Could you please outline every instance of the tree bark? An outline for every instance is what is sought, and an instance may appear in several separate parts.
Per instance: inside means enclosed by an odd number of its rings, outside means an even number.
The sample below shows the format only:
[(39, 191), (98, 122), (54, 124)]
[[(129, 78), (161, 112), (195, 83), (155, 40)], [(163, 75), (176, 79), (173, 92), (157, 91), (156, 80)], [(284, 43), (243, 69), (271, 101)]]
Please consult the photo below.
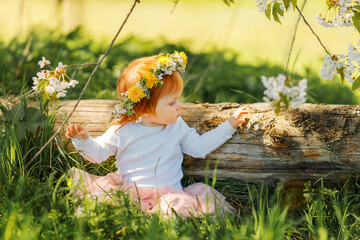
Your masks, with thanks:
[[(270, 181), (281, 182), (290, 187), (301, 186), (308, 181), (316, 181), (323, 177), (325, 182), (334, 183), (339, 180), (346, 179), (349, 174), (357, 170), (360, 165), (360, 105), (346, 105), (304, 104), (298, 108), (292, 108), (287, 112), (276, 115), (270, 105), (265, 103), (257, 103), (255, 104), (242, 104), (248, 108), (249, 114), (245, 115), (246, 123), (238, 127), (237, 131), (229, 141), (204, 159), (199, 159), (185, 156), (184, 167), (191, 176), (198, 178), (207, 175), (212, 176), (214, 167), (217, 166), (216, 178), (221, 179), (231, 178), (252, 181)], [(200, 134), (214, 128), (229, 117), (241, 105), (234, 103), (206, 104), (185, 103), (181, 115), (190, 127), (194, 127)], [(110, 114), (117, 101), (113, 100), (82, 100), (76, 111), (70, 119), (71, 123), (81, 124), (88, 130), (92, 137), (100, 136), (109, 126)], [(58, 126), (65, 113), (71, 111), (76, 101), (61, 101), (61, 107), (57, 116)]]

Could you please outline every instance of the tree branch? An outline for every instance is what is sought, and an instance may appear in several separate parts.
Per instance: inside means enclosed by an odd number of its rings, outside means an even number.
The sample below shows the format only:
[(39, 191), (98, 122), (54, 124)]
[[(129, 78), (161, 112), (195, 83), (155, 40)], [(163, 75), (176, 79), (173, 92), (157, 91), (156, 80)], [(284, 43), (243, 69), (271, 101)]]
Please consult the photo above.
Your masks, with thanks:
[(298, 11), (304, 22), (309, 28), (316, 37), (321, 45), (324, 49), (327, 54), (331, 55), (330, 53), (323, 44), (319, 37), (314, 31), (303, 15), (301, 11), (298, 7), (297, 5), (296, 8)]
[(45, 148), (59, 133), (65, 124), (72, 115), (77, 107), (82, 97), (90, 82), (94, 75), (97, 71), (100, 65), (109, 53), (115, 41), (122, 30), (124, 26), (131, 14), (136, 5), (136, 4), (140, 2), (140, 0), (134, 0), (134, 2), (130, 10), (119, 29), (115, 35), (111, 43), (106, 51), (99, 61), (97, 62), (95, 67), (87, 81), (73, 109), (57, 130), (47, 142), (46, 144), (41, 147), (41, 148), (32, 158), (26, 165), (23, 170), (24, 171), (40, 154)]

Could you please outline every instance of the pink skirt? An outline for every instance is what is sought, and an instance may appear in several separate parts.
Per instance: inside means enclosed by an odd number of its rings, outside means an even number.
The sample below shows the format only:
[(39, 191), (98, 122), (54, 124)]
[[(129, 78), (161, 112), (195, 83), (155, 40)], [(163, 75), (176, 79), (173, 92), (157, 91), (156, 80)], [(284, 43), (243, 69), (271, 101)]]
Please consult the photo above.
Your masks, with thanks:
[(208, 214), (224, 216), (225, 213), (236, 214), (236, 210), (231, 205), (225, 201), (225, 197), (213, 188), (203, 183), (196, 183), (180, 190), (173, 186), (149, 187), (139, 187), (132, 183), (127, 183), (118, 173), (110, 173), (105, 176), (100, 176), (94, 175), (74, 167), (69, 170), (69, 174), (72, 178), (72, 182), (76, 185), (74, 192), (74, 196), (81, 198), (86, 194), (90, 197), (96, 197), (100, 201), (111, 201), (111, 192), (119, 190), (129, 194), (134, 204), (138, 206), (145, 213), (153, 214), (158, 213), (165, 215), (171, 215), (176, 214), (186, 218), (192, 216), (199, 217)]

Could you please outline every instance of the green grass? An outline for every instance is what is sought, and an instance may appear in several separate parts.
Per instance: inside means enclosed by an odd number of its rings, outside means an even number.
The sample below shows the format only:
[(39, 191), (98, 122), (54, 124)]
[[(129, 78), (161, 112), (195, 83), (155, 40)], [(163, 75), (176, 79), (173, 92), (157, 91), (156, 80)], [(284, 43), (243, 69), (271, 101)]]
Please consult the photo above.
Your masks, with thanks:
[[(129, 196), (118, 192), (112, 203), (98, 203), (84, 199), (75, 199), (70, 193), (72, 187), (66, 173), (73, 165), (95, 174), (103, 175), (108, 173), (98, 165), (89, 165), (76, 153), (67, 153), (64, 149), (66, 143), (62, 143), (58, 138), (44, 150), (36, 160), (24, 171), (24, 167), (49, 138), (53, 132), (55, 112), (49, 113), (49, 105), (40, 105), (40, 111), (46, 115), (46, 120), (36, 129), (25, 129), (25, 137), (21, 139), (17, 136), (18, 123), (26, 119), (17, 120), (0, 117), (0, 239), (9, 239), (260, 239), (357, 239), (360, 234), (360, 187), (356, 178), (351, 178), (335, 187), (326, 187), (323, 183), (316, 187), (309, 184), (302, 189), (288, 189), (264, 183), (260, 184), (242, 182), (234, 179), (204, 179), (203, 181), (216, 183), (215, 188), (224, 194), (227, 198), (239, 211), (237, 216), (215, 217), (165, 219), (159, 215), (147, 216), (129, 202)], [(96, 75), (86, 94), (86, 98), (115, 98), (114, 89), (119, 72), (130, 60), (140, 56), (154, 54), (160, 51), (170, 52), (175, 49), (184, 50), (190, 55), (188, 69), (184, 76), (185, 84), (184, 99), (188, 101), (200, 101), (219, 102), (224, 101), (251, 102), (262, 97), (261, 75), (277, 75), (283, 67), (260, 61), (256, 65), (240, 63), (236, 52), (214, 48), (208, 52), (191, 53), (188, 43), (170, 43), (164, 40), (146, 40), (132, 36), (116, 44)], [(37, 61), (44, 55), (54, 63), (61, 60), (66, 64), (75, 64), (95, 61), (103, 53), (106, 46), (102, 43), (93, 41), (81, 28), (64, 35), (59, 32), (35, 28), (27, 39), (14, 39), (8, 43), (0, 42), (0, 76), (3, 97), (10, 93), (19, 96), (24, 85), (31, 86), (31, 78), (39, 69)], [(312, 68), (306, 68), (303, 75), (291, 74), (296, 80), (306, 76), (309, 80), (311, 102), (342, 103), (358, 103), (356, 95), (338, 81), (330, 82), (322, 82)], [(69, 93), (68, 99), (77, 98), (82, 86), (92, 70), (86, 68), (69, 71), (81, 83)], [(24, 96), (20, 100), (20, 104), (27, 110), (29, 101), (41, 101)], [(79, 217), (74, 214), (80, 205), (85, 208), (84, 214)], [(184, 186), (195, 181), (185, 173)], [(113, 161), (104, 162), (106, 169), (114, 169)]]
[[(222, 180), (205, 179), (205, 182), (213, 182), (216, 189), (223, 193), (238, 210), (238, 215), (223, 218), (219, 216), (208, 216), (184, 219), (179, 217), (169, 219), (157, 214), (150, 216), (143, 213), (129, 201), (129, 196), (118, 191), (110, 202), (102, 203), (85, 198), (80, 200), (71, 195), (72, 184), (66, 173), (69, 168), (76, 166), (96, 174), (106, 174), (105, 170), (97, 166), (88, 166), (77, 153), (67, 153), (63, 150), (64, 145), (55, 142), (43, 152), (29, 168), (23, 169), (26, 164), (44, 142), (50, 137), (54, 123), (54, 113), (47, 114), (47, 104), (41, 106), (48, 119), (34, 132), (26, 131), (26, 137), (20, 141), (16, 138), (11, 121), (1, 118), (0, 185), (0, 238), (5, 240), (12, 239), (206, 239), (357, 239), (360, 233), (360, 188), (357, 177), (353, 177), (335, 187), (326, 187), (322, 180), (317, 186), (306, 184), (303, 189), (286, 189), (279, 185), (247, 183), (232, 179)], [(81, 215), (74, 214), (80, 205), (85, 209)], [(184, 184), (188, 184), (194, 181), (185, 174)], [(22, 98), (22, 104), (26, 109), (28, 98)], [(110, 169), (113, 165), (108, 161), (105, 166)]]

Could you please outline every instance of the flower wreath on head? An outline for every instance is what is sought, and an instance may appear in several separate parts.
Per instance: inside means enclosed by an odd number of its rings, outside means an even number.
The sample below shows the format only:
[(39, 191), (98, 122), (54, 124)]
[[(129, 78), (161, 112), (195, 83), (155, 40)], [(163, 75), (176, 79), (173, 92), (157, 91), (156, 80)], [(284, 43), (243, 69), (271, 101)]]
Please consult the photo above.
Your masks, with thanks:
[[(182, 74), (184, 73), (187, 62), (187, 55), (183, 52), (176, 51), (172, 54), (165, 55), (161, 53), (159, 54), (160, 56), (157, 60), (156, 66), (143, 75), (140, 80), (135, 84), (129, 87), (127, 91), (120, 94), (120, 101), (112, 112), (112, 118), (117, 119), (121, 119), (123, 115), (130, 116), (135, 113), (134, 108), (136, 104), (145, 98), (150, 100), (150, 90), (154, 87), (161, 87), (163, 83), (162, 79), (164, 75), (170, 75), (174, 72), (177, 71)], [(141, 118), (137, 117), (137, 121), (141, 121)]]

